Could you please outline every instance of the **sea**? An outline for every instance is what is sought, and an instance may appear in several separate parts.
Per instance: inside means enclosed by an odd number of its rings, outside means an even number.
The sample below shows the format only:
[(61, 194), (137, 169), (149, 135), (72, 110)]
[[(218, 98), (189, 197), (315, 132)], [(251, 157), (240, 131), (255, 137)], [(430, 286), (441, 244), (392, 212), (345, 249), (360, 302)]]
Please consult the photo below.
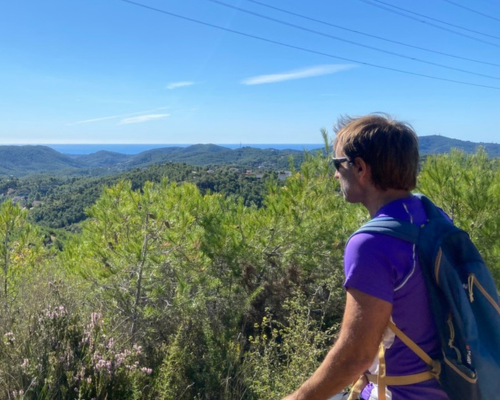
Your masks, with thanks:
[[(130, 155), (138, 154), (145, 151), (153, 149), (169, 147), (188, 147), (194, 144), (45, 144), (44, 146), (49, 147), (61, 153), (71, 155), (85, 155), (95, 153), (99, 151), (107, 151)], [(219, 146), (226, 147), (232, 149), (237, 149), (243, 147), (249, 147), (261, 149), (292, 150), (309, 151), (323, 148), (324, 144), (240, 144), (216, 144)]]

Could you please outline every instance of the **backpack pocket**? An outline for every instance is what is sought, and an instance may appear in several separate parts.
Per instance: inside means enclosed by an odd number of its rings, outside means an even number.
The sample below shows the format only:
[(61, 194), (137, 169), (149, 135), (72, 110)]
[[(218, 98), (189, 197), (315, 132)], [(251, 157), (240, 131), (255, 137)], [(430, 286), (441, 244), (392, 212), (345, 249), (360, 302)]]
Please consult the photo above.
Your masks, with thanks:
[(441, 362), (441, 372), (438, 380), (440, 384), (452, 400), (477, 400), (481, 399), (479, 388), (477, 384), (477, 376), (475, 371), (458, 362), (457, 360), (445, 358)]

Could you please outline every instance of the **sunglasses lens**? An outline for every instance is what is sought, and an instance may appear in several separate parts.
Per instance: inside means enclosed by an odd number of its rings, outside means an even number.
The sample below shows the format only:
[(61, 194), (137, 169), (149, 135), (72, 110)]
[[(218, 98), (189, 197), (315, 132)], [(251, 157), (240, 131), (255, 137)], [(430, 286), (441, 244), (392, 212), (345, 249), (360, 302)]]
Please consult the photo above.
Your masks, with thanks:
[(332, 158), (331, 161), (333, 164), (336, 170), (339, 171), (340, 169), (341, 164), (347, 161), (349, 161), (348, 158), (344, 157), (340, 158)]

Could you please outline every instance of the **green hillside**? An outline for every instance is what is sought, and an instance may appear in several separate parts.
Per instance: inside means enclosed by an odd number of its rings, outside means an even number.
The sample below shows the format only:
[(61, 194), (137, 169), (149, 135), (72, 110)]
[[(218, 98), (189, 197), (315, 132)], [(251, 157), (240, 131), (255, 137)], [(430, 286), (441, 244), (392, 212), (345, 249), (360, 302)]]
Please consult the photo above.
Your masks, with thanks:
[(84, 167), (83, 163), (66, 155), (60, 153), (46, 146), (35, 146), (27, 145), (25, 146), (0, 146), (0, 174), (18, 176), (27, 175), (31, 173), (39, 173), (40, 171), (55, 172), (65, 171), (68, 172)]
[[(174, 163), (184, 163), (197, 166), (234, 166), (240, 168), (278, 170), (288, 169), (291, 157), (295, 168), (299, 168), (304, 160), (304, 152), (295, 150), (262, 149), (250, 147), (244, 147), (232, 149), (212, 144), (197, 144), (186, 147), (170, 147), (148, 150), (135, 155), (129, 155), (107, 151), (101, 151), (87, 155), (64, 155), (46, 146), (0, 146), (0, 175), (20, 177), (36, 173), (47, 173), (63, 176), (99, 176), (119, 173), (136, 168), (145, 168), (155, 164)], [(421, 155), (440, 154), (449, 152), (453, 148), (461, 150), (468, 154), (474, 154), (481, 145), (490, 157), (500, 157), (500, 145), (491, 143), (476, 143), (452, 139), (437, 135), (419, 137)]]

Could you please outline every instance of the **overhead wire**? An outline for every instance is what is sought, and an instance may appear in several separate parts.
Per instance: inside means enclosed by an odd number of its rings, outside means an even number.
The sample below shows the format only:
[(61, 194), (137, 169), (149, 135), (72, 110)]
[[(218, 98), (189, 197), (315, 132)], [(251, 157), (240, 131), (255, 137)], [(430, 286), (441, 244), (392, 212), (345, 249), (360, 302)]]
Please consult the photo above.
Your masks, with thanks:
[(473, 33), (488, 37), (494, 38), (500, 40), (500, 37), (494, 35), (488, 34), (467, 28), (438, 19), (422, 14), (413, 11), (387, 3), (383, 1), (379, 0), (370, 0), (378, 3), (383, 4), (393, 8), (401, 10), (405, 12), (419, 16), (446, 25)]
[(171, 16), (176, 18), (206, 26), (227, 32), (254, 39), (292, 49), (298, 50), (309, 53), (359, 64), (390, 71), (397, 72), (409, 75), (422, 77), (435, 80), (453, 83), (470, 86), (480, 87), (489, 89), (500, 90), (500, 87), (475, 83), (439, 77), (431, 75), (420, 73), (405, 70), (376, 64), (338, 56), (323, 52), (274, 40), (259, 36), (239, 31), (203, 21), (150, 6), (130, 0), (118, 0), (127, 3), (156, 12)]
[[(383, 5), (374, 3), (371, 1), (376, 1), (381, 4), (382, 2), (375, 0), (370, 1), (366, 0), (357, 0), (370, 5), (390, 12), (428, 25), (448, 32), (480, 42), (495, 47), (500, 48), (500, 45), (491, 42), (469, 35), (432, 23), (403, 13), (391, 8), (385, 7)], [(391, 7), (398, 8), (400, 7), (392, 6)], [(387, 4), (386, 2), (382, 4)]]
[(430, 61), (423, 60), (416, 57), (407, 56), (402, 54), (368, 45), (335, 36), (319, 31), (291, 23), (271, 17), (223, 2), (219, 0), (205, 0), (213, 3), (258, 17), (308, 32), (325, 37), (362, 47), (387, 54), (417, 62), (418, 62), (443, 68), (473, 75), (485, 77), (491, 79), (500, 80), (500, 78), (493, 76), (446, 65)]
[(467, 10), (471, 12), (482, 16), (496, 21), (500, 22), (500, 19), (495, 17), (478, 11), (462, 5), (450, 0), (441, 0), (443, 1), (450, 4), (454, 5), (457, 7)]
[(336, 28), (361, 35), (368, 37), (411, 48), (445, 56), (453, 58), (491, 66), (500, 67), (500, 64), (483, 61), (439, 51), (434, 50), (398, 41), (363, 32), (358, 30), (348, 28), (301, 14), (270, 5), (256, 0), (245, 0), (248, 2), (254, 3), (264, 7), (282, 12), (291, 15), (328, 26)]

